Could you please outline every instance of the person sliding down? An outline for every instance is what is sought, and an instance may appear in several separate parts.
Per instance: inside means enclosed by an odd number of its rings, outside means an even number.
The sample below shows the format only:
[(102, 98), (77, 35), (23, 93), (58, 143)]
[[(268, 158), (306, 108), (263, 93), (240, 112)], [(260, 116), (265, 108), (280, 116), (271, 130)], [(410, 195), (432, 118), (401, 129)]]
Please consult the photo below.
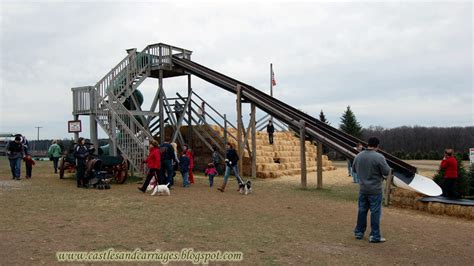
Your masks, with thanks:
[(224, 181), (221, 187), (218, 188), (219, 191), (224, 192), (230, 173), (231, 169), (232, 169), (237, 180), (237, 182), (239, 186), (243, 183), (241, 178), (239, 175), (237, 162), (239, 161), (239, 157), (236, 151), (232, 146), (231, 143), (227, 143), (226, 146), (226, 157), (225, 161), (226, 165), (224, 177)]

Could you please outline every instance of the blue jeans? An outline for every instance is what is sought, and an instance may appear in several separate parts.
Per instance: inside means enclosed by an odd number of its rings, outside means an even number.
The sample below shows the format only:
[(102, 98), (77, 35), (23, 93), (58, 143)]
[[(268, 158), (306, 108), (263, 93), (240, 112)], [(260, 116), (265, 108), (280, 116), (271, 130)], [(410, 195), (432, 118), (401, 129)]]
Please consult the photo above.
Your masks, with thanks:
[(370, 208), (370, 213), (371, 231), (370, 236), (372, 236), (373, 240), (377, 241), (381, 239), (380, 224), (382, 211), (381, 207), (382, 201), (382, 194), (378, 194), (372, 195), (364, 194), (359, 192), (357, 224), (355, 228), (354, 233), (356, 237), (362, 237), (366, 231), (367, 223), (367, 214)]
[(213, 185), (213, 181), (214, 181), (215, 174), (211, 174), (208, 176), (209, 180), (210, 187), (214, 186)]
[(238, 167), (239, 166), (235, 165), (231, 167), (227, 165), (226, 165), (224, 177), (224, 183), (226, 184), (230, 175), (230, 173), (231, 169), (232, 169), (239, 185), (243, 183), (241, 177), (239, 176)]
[(171, 160), (163, 160), (161, 163), (161, 175), (164, 179), (166, 176), (166, 181), (169, 185), (167, 186), (170, 187), (174, 184), (173, 179), (174, 170), (173, 169), (173, 161)]
[(185, 172), (181, 171), (181, 174), (183, 178), (183, 187), (188, 187), (189, 185), (189, 171)]
[(60, 158), (61, 157), (52, 157), (53, 161), (53, 166), (56, 174), (58, 167), (58, 162)]
[(14, 159), (9, 159), (12, 176), (12, 178), (20, 178), (21, 172), (21, 162), (22, 158), (18, 158)]
[(352, 174), (352, 168), (353, 160), (349, 159), (347, 161), (348, 171), (348, 175), (351, 176)]
[(356, 172), (352, 172), (353, 182), (355, 183), (359, 183), (359, 178), (357, 173)]

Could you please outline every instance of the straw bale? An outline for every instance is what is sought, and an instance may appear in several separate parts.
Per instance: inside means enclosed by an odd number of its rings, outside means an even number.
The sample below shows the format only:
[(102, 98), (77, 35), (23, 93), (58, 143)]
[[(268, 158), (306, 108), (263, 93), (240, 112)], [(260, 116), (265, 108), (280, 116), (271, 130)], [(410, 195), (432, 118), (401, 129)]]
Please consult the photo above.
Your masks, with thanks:
[(429, 202), (428, 205), (428, 210), (430, 213), (437, 214), (443, 214), (445, 210), (445, 205), (441, 203), (431, 202)]

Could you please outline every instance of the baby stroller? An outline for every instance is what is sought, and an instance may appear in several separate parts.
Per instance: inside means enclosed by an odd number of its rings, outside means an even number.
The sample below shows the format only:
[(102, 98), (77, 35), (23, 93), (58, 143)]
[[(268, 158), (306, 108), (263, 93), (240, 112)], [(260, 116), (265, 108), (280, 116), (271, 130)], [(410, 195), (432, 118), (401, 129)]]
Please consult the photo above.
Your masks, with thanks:
[(86, 182), (88, 179), (88, 183), (87, 183), (89, 188), (96, 188), (101, 190), (104, 189), (110, 189), (109, 179), (107, 178), (106, 177), (107, 171), (103, 171), (102, 168), (102, 162), (100, 159), (96, 158), (92, 158), (87, 161), (86, 168), (85, 176)]

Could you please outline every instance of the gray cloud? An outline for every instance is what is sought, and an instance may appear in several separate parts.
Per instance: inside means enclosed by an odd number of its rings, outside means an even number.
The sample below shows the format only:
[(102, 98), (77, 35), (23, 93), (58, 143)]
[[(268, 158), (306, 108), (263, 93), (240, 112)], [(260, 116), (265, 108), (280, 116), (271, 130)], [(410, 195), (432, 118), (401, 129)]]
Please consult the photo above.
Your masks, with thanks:
[[(1, 5), (0, 131), (21, 131), (31, 138), (37, 135), (34, 126), (43, 126), (42, 137), (67, 137), (66, 121), (72, 118), (71, 87), (93, 85), (125, 56), (125, 49), (133, 47), (140, 49), (151, 43), (163, 42), (193, 50), (193, 60), (268, 92), (269, 62), (273, 62), (278, 85), (274, 88), (276, 97), (314, 116), (323, 109), (332, 124), (337, 126), (342, 112), (350, 104), (363, 126), (380, 125), (387, 127), (406, 125), (445, 126), (473, 126), (474, 114), (472, 75), (472, 2), (440, 3), (420, 3), (400, 2), (378, 3), (247, 3), (194, 3), (186, 2), (134, 3), (131, 10), (130, 3), (92, 2), (67, 3), (49, 2), (16, 3), (3, 1)], [(234, 96), (194, 77), (193, 88), (224, 113), (234, 117)], [(157, 85), (157, 80), (147, 80), (140, 88), (145, 96), (145, 106), (150, 104)], [(183, 90), (187, 83), (182, 79), (164, 81), (169, 95)]]

